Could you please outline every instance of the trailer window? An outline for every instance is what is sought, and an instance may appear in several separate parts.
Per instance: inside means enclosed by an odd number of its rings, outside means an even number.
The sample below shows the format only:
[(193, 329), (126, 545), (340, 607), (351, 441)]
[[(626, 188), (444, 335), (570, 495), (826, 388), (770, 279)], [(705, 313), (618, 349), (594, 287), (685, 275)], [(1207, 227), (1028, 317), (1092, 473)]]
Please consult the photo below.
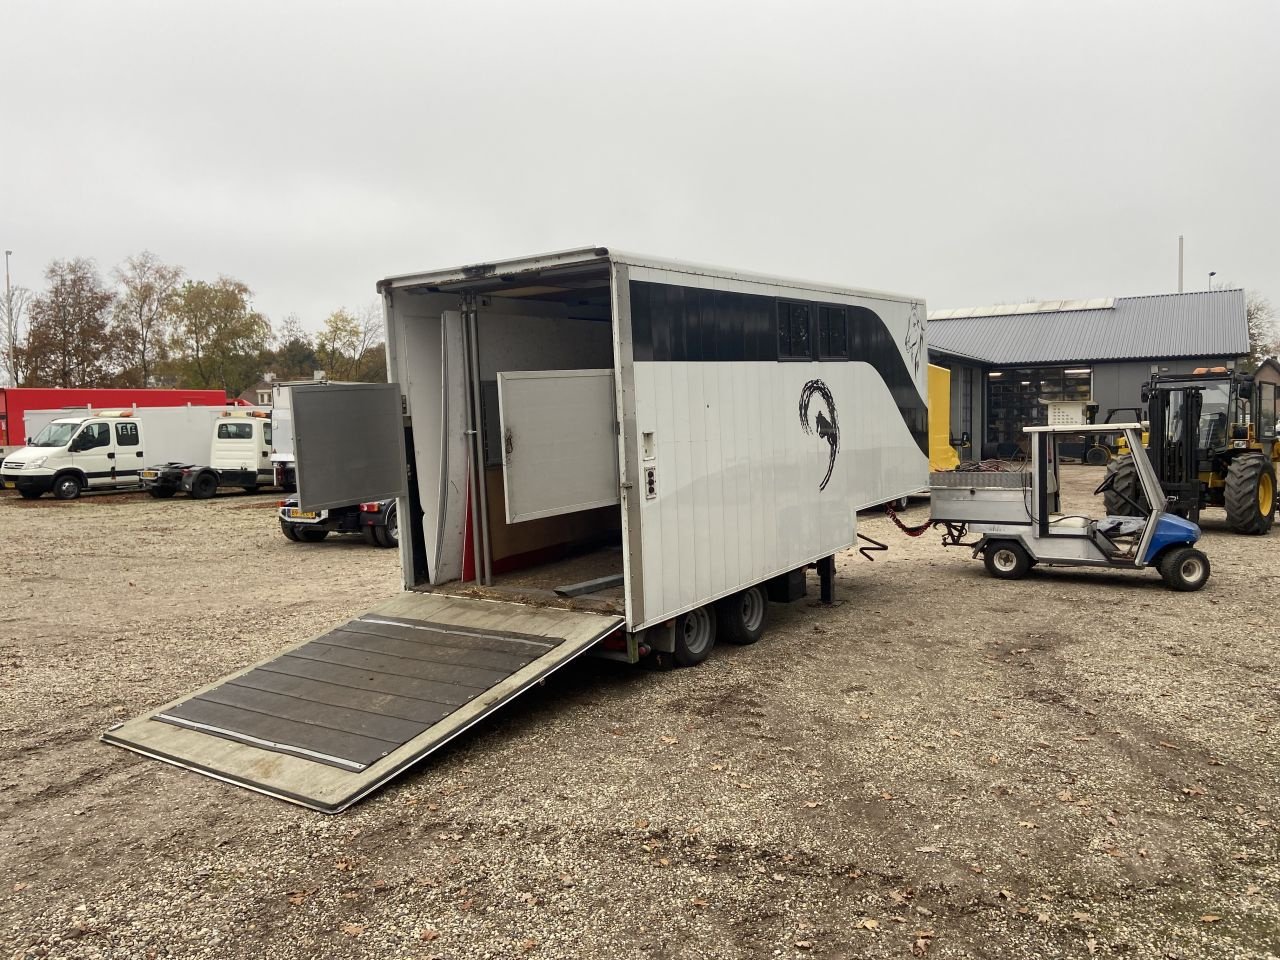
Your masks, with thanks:
[(818, 342), (819, 358), (824, 359), (847, 359), (848, 355), (847, 313), (846, 309), (835, 307), (819, 307), (818, 325), (819, 333)]
[(806, 304), (778, 302), (778, 359), (812, 359), (812, 320), (810, 307)]
[(217, 439), (251, 440), (253, 436), (252, 424), (246, 422), (228, 423), (218, 423), (217, 434)]
[(118, 446), (134, 446), (139, 444), (139, 431), (136, 423), (128, 422), (123, 422), (115, 424), (116, 440)]

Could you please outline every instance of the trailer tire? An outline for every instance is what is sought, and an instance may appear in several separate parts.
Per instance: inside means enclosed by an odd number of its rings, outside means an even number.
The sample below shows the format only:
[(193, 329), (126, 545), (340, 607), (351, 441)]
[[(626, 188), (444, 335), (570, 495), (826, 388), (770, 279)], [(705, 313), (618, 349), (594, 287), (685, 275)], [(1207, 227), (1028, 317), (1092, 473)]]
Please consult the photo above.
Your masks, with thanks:
[(768, 617), (768, 598), (762, 586), (757, 584), (729, 597), (724, 598), (716, 603), (717, 637), (740, 646), (756, 643), (764, 633)]
[(324, 529), (314, 528), (301, 528), (296, 531), (298, 537), (305, 542), (319, 542), (325, 539), (328, 535), (329, 531)]
[(1224, 500), (1228, 523), (1235, 532), (1256, 535), (1266, 534), (1273, 525), (1276, 509), (1276, 472), (1266, 455), (1258, 453), (1241, 455), (1232, 461), (1228, 470), (1225, 483)]
[(1112, 460), (1107, 464), (1107, 474), (1114, 477), (1110, 487), (1103, 494), (1106, 513), (1110, 516), (1137, 516), (1141, 515), (1125, 497), (1142, 506), (1146, 506), (1136, 468), (1131, 455), (1126, 455)]
[(1207, 556), (1199, 550), (1191, 547), (1175, 547), (1165, 552), (1157, 562), (1157, 570), (1170, 588), (1177, 591), (1186, 592), (1196, 591), (1203, 587), (1210, 577), (1210, 565)]
[(1012, 540), (996, 540), (988, 543), (984, 551), (984, 563), (989, 574), (995, 578), (1012, 580), (1024, 578), (1032, 565), (1030, 556), (1021, 544)]
[(685, 667), (696, 666), (707, 659), (716, 641), (716, 618), (709, 607), (704, 606), (687, 612), (678, 618), (675, 627), (675, 648), (673, 659), (678, 666)]
[(166, 499), (174, 496), (175, 490), (171, 487), (162, 487), (154, 486), (148, 489), (151, 497), (159, 499)]
[(19, 493), (22, 498), (30, 500), (38, 499), (42, 495), (42, 491), (35, 489), (19, 489)]
[(365, 542), (371, 546), (382, 546), (378, 536), (377, 529), (371, 525), (366, 525), (361, 528), (361, 534)]
[(217, 488), (217, 479), (212, 473), (204, 472), (197, 475), (191, 485), (190, 496), (195, 499), (209, 499), (215, 495)]
[(77, 475), (70, 473), (66, 473), (56, 477), (53, 482), (52, 489), (54, 497), (59, 500), (73, 500), (79, 497), (83, 489), (83, 483)]
[(398, 529), (398, 514), (396, 505), (394, 503), (389, 506), (385, 516), (385, 525), (374, 528), (375, 536), (378, 544), (385, 548), (398, 548), (399, 544)]

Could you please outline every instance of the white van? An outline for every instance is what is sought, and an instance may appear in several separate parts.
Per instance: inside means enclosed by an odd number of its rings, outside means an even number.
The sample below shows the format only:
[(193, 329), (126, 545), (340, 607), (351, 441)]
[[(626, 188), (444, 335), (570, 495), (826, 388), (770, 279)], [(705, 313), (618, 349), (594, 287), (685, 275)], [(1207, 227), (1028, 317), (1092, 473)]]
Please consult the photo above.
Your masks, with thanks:
[(59, 418), (49, 423), (25, 446), (11, 453), (0, 467), (0, 477), (5, 487), (15, 487), (24, 498), (33, 499), (51, 491), (57, 499), (69, 500), (77, 498), (84, 489), (110, 489), (137, 485), (145, 454), (141, 425), (130, 412), (105, 413)]

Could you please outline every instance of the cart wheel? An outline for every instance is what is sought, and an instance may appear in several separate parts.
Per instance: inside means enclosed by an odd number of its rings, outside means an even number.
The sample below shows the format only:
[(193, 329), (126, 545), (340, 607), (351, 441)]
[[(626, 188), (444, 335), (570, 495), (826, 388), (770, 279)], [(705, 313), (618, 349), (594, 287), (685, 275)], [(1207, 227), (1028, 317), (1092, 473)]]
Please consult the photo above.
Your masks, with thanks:
[(677, 665), (684, 667), (694, 666), (704, 661), (715, 644), (716, 634), (716, 620), (708, 607), (701, 607), (681, 615), (677, 620), (675, 628), (675, 646), (674, 659)]
[(1208, 581), (1210, 574), (1210, 565), (1207, 556), (1199, 550), (1187, 546), (1170, 550), (1163, 555), (1156, 566), (1160, 574), (1170, 588), (1177, 591), (1188, 592), (1199, 590)]
[(762, 587), (758, 585), (716, 602), (717, 633), (720, 638), (739, 645), (747, 645), (757, 642), (764, 632), (768, 614), (768, 599)]
[(1026, 575), (1032, 564), (1031, 559), (1024, 547), (1015, 541), (1002, 540), (989, 543), (984, 552), (984, 563), (989, 574), (1000, 579), (1020, 579)]

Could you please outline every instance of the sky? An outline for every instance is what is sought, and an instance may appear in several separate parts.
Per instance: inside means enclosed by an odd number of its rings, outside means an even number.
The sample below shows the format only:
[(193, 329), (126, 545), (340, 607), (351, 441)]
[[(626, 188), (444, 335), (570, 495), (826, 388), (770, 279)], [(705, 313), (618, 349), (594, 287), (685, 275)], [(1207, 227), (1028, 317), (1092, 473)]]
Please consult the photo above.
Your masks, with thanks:
[(992, 0), (543, 2), (183, 0), (0, 0), (0, 244), (11, 251), (12, 283), (39, 289), (49, 260), (91, 256), (104, 271), (144, 248), (202, 280), (228, 274), (251, 286), (256, 306), (276, 322), (293, 313), (314, 330), (336, 308), (361, 309), (375, 302), (375, 281), (393, 274), (591, 245), (925, 297), (931, 309), (1046, 299), (1149, 294), (1177, 290), (1177, 236), (1186, 235), (1185, 289), (1226, 282), (1280, 301), (1280, 8), (1276, 0)]

